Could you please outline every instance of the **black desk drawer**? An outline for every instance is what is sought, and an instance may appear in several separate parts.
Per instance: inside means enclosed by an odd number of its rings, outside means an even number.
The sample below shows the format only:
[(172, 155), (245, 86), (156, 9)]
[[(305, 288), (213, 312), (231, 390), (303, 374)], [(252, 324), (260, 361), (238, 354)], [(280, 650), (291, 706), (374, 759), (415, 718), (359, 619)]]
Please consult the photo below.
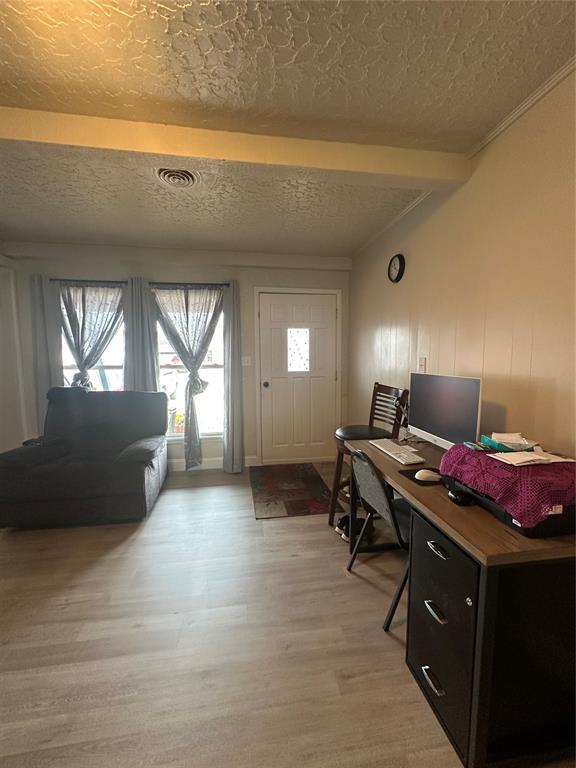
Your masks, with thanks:
[(476, 615), (476, 605), (479, 571), (479, 566), (450, 540), (416, 513), (413, 518), (408, 626), (407, 663), (459, 752), (464, 759), (468, 748)]

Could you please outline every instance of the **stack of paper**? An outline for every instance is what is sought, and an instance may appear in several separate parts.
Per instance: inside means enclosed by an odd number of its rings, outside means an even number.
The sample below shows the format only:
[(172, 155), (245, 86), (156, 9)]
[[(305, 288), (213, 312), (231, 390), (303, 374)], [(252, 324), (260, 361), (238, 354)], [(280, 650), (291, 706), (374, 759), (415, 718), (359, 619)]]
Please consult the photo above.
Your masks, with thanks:
[(529, 440), (527, 438), (523, 437), (521, 433), (497, 433), (493, 432), (491, 436), (492, 440), (505, 446), (517, 451), (524, 449), (529, 449), (539, 444), (535, 441)]
[(504, 442), (519, 443), (525, 441), (521, 433), (499, 433), (493, 432), (491, 436), (493, 440), (500, 442)]
[(509, 452), (490, 454), (490, 457), (514, 466), (524, 466), (534, 464), (546, 464), (560, 462), (573, 462), (576, 460), (543, 452), (538, 452), (518, 451), (516, 452)]

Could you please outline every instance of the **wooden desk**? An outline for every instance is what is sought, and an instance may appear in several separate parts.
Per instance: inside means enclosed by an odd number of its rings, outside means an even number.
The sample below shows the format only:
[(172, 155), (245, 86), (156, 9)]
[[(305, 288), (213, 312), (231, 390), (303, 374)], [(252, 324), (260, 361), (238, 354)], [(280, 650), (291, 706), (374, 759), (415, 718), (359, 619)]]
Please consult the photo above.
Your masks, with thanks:
[[(361, 450), (370, 457), (386, 481), (417, 510), (452, 539), (473, 558), (483, 565), (500, 565), (570, 557), (574, 555), (575, 537), (571, 536), (543, 539), (528, 539), (500, 522), (488, 511), (478, 506), (459, 507), (449, 500), (446, 489), (440, 484), (421, 486), (402, 475), (399, 471), (409, 468), (400, 464), (366, 441), (347, 442), (349, 450)], [(414, 446), (426, 461), (422, 466), (438, 467), (444, 450), (431, 444), (418, 443)]]
[[(477, 506), (459, 507), (451, 502), (443, 485), (422, 486), (399, 473), (404, 467), (366, 441), (349, 442), (350, 450), (362, 450), (370, 457), (386, 481), (414, 507), (411, 547), (406, 662), (465, 766), (479, 768), (507, 758), (566, 748), (574, 742), (574, 536), (530, 540), (499, 522), (491, 513)], [(438, 467), (443, 450), (428, 444), (417, 444), (418, 453), (426, 460), (425, 466)]]

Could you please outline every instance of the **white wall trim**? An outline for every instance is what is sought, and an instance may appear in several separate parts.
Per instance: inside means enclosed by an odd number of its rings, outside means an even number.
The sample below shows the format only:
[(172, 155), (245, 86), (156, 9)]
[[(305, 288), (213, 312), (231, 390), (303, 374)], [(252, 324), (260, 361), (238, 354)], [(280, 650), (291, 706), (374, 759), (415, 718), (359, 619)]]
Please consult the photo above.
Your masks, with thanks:
[[(213, 457), (211, 458), (205, 458), (200, 466), (195, 467), (188, 471), (194, 472), (211, 469), (222, 469), (223, 465), (223, 461), (222, 457)], [(168, 459), (168, 465), (169, 471), (174, 472), (185, 471), (185, 462), (184, 458), (180, 458), (176, 459)]]
[(254, 319), (255, 337), (254, 358), (255, 368), (256, 426), (257, 448), (257, 465), (263, 464), (262, 454), (262, 434), (260, 366), (260, 324), (259, 320), (260, 294), (265, 293), (334, 295), (336, 299), (337, 318), (336, 325), (336, 373), (337, 377), (336, 386), (336, 422), (339, 423), (341, 419), (342, 403), (342, 289), (300, 288), (256, 286), (254, 290)]
[[(223, 461), (222, 457), (213, 457), (208, 459), (203, 459), (203, 464), (190, 470), (190, 471), (194, 472), (211, 469), (223, 469)], [(168, 468), (170, 472), (181, 472), (185, 471), (185, 461), (182, 457), (177, 459), (168, 459)], [(256, 455), (245, 456), (245, 467), (256, 466), (262, 465)]]
[(534, 91), (487, 134), (472, 150), (467, 157), (471, 159), (509, 127), (563, 80), (574, 71), (576, 64), (576, 56), (572, 58)]
[(382, 228), (375, 233), (356, 251), (354, 253), (352, 258), (356, 257), (369, 247), (387, 231), (393, 227), (403, 218), (432, 194), (432, 191), (424, 191), (410, 203)]
[[(487, 134), (483, 139), (479, 141), (467, 155), (468, 159), (471, 159), (501, 134), (548, 93), (573, 72), (576, 67), (576, 57), (572, 57), (569, 61), (558, 70), (534, 91)], [(394, 218), (372, 236), (357, 250), (352, 254), (352, 259), (358, 256), (389, 230), (393, 228), (400, 220), (417, 207), (432, 194), (431, 190), (423, 192)]]
[(16, 270), (19, 266), (18, 261), (14, 259), (4, 255), (0, 252), (0, 267)]
[[(204, 445), (211, 443), (223, 443), (223, 434), (208, 434), (204, 435), (200, 435), (201, 444)], [(184, 434), (167, 434), (167, 443), (171, 445), (184, 445)]]

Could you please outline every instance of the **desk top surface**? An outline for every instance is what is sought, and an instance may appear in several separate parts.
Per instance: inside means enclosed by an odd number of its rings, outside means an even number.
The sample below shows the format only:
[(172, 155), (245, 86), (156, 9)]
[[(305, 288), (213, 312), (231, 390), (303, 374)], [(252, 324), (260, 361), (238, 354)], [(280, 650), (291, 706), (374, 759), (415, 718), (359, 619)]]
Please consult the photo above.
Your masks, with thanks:
[[(568, 536), (540, 539), (531, 539), (521, 535), (498, 520), (488, 511), (476, 505), (461, 507), (448, 500), (447, 491), (442, 484), (435, 483), (428, 486), (419, 485), (399, 472), (411, 467), (403, 466), (365, 440), (346, 443), (350, 450), (363, 450), (372, 460), (389, 484), (405, 498), (425, 517), (458, 544), (475, 559), (486, 566), (500, 565), (574, 557), (575, 536)], [(421, 466), (438, 467), (444, 450), (430, 444), (416, 443), (417, 452), (427, 462)]]

